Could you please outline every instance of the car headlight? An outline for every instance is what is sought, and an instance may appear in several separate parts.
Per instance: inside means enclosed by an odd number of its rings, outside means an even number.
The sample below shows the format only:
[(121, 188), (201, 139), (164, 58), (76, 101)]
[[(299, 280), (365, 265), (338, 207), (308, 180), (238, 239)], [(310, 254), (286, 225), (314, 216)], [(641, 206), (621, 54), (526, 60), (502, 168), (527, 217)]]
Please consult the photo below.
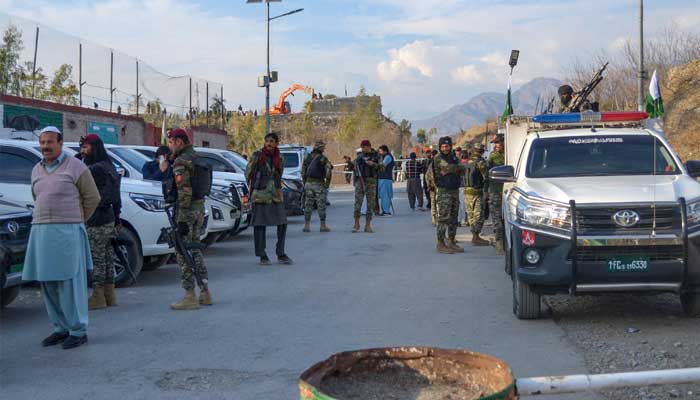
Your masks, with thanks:
[(687, 209), (687, 224), (690, 228), (700, 226), (700, 199), (687, 203), (686, 207)]
[(163, 196), (150, 195), (142, 194), (130, 193), (129, 196), (131, 199), (133, 201), (143, 209), (147, 211), (154, 212), (163, 212), (165, 208), (165, 202)]
[(231, 194), (227, 188), (222, 186), (213, 186), (210, 192), (209, 197), (217, 201), (228, 204), (232, 203)]
[(540, 199), (529, 197), (518, 191), (512, 191), (508, 198), (508, 217), (510, 221), (534, 227), (567, 232), (571, 230), (571, 218), (570, 207)]

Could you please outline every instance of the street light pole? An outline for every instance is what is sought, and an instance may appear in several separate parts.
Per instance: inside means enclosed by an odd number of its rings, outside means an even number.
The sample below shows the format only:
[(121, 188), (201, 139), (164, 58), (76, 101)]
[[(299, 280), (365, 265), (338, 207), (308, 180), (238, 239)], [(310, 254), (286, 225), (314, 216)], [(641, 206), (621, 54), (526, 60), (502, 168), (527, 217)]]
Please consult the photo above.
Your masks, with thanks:
[(645, 77), (644, 62), (644, 0), (639, 0), (639, 58), (638, 65), (639, 63), (638, 76), (638, 111), (645, 111), (645, 94), (644, 81)]
[(265, 112), (266, 124), (266, 134), (269, 134), (271, 132), (270, 109), (270, 86), (271, 80), (270, 75), (270, 21), (271, 23), (270, 14), (270, 2), (266, 0), (267, 12), (267, 58), (266, 65), (267, 63), (267, 68), (266, 93)]

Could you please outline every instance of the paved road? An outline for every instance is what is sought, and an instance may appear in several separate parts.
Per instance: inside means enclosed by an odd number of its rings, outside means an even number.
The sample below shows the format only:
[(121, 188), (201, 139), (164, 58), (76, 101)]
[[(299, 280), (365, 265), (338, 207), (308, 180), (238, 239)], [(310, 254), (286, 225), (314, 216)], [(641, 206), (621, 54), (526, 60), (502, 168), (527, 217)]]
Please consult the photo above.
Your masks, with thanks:
[[(421, 345), (471, 349), (503, 358), (511, 364), (517, 377), (586, 372), (582, 359), (560, 328), (552, 320), (518, 321), (512, 316), (510, 282), (503, 273), (502, 258), (494, 256), (492, 248), (470, 249), (464, 255), (437, 255), (428, 213), (409, 213), (403, 193), (396, 193), (397, 217), (376, 219), (375, 234), (351, 234), (351, 193), (333, 192), (329, 212), (330, 234), (303, 234), (301, 217), (292, 218), (289, 229), (288, 254), (297, 261), (295, 266), (259, 268), (253, 255), (252, 232), (213, 246), (205, 253), (215, 305), (198, 311), (174, 312), (167, 307), (181, 296), (177, 268), (171, 265), (142, 274), (137, 287), (118, 290), (120, 307), (91, 313), (88, 345), (73, 351), (41, 347), (39, 342), (51, 330), (35, 288), (25, 288), (22, 298), (2, 313), (0, 380), (3, 397), (23, 399), (297, 399), (296, 378), (305, 368), (335, 352), (360, 348), (400, 345)], [(591, 394), (557, 399), (595, 399)], [(462, 228), (460, 237), (468, 238), (467, 230)]]

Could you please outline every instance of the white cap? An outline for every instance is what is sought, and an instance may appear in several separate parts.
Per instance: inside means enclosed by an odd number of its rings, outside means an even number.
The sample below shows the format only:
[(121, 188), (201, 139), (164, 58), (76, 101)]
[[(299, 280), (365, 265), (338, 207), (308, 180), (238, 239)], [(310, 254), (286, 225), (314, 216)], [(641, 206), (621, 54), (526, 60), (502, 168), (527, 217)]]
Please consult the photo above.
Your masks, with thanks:
[(56, 133), (60, 135), (62, 135), (62, 134), (58, 128), (54, 126), (47, 126), (41, 130), (40, 134), (52, 132), (52, 133)]

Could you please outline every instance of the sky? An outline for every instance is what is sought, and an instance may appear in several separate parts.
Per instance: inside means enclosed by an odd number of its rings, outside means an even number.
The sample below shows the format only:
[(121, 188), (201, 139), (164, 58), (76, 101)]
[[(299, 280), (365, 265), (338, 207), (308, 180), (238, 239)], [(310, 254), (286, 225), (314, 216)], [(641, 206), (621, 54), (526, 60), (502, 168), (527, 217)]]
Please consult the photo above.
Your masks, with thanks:
[[(629, 39), (636, 40), (638, 33), (638, 0), (286, 0), (272, 4), (272, 16), (303, 7), (304, 12), (271, 21), (271, 65), (281, 78), (271, 88), (273, 102), (292, 82), (307, 85), (324, 94), (354, 95), (364, 86), (369, 94), (381, 94), (384, 113), (395, 119), (415, 120), (433, 116), (484, 91), (505, 91), (509, 72), (507, 63), (511, 48), (520, 49), (521, 55), (513, 80), (515, 87), (537, 77), (563, 78), (575, 58), (585, 60), (602, 50), (613, 53)], [(191, 75), (223, 84), (228, 108), (242, 104), (245, 109), (263, 109), (265, 91), (257, 86), (257, 76), (265, 73), (265, 5), (246, 4), (245, 0), (0, 0), (0, 13), (23, 18), (137, 58), (160, 72), (172, 76)], [(647, 0), (645, 14), (647, 35), (652, 36), (671, 23), (700, 33), (700, 2), (696, 0)], [(52, 41), (43, 32), (40, 62), (50, 71), (51, 61), (75, 55)], [(293, 109), (300, 110), (307, 96), (301, 93), (292, 100)], [(31, 57), (32, 41), (30, 32), (25, 41), (25, 58)], [(124, 82), (117, 85), (123, 89), (130, 84)]]

